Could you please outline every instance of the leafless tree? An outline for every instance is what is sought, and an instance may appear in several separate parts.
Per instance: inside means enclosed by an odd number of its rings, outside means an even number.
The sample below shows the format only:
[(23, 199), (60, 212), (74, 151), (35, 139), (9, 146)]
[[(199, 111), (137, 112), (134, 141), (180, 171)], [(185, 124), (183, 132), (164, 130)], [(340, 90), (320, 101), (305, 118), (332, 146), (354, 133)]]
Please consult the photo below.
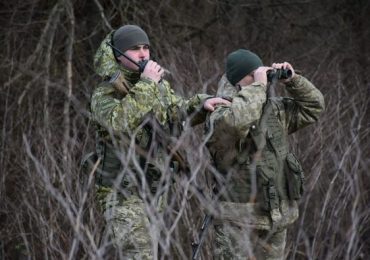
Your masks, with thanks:
[[(260, 54), (266, 64), (278, 61), (289, 61), (313, 82), (324, 93), (327, 109), (317, 124), (310, 126), (294, 136), (291, 141), (305, 167), (307, 180), (305, 196), (300, 203), (301, 216), (290, 230), (287, 246), (287, 259), (365, 259), (370, 253), (370, 211), (369, 204), (370, 132), (369, 110), (370, 90), (369, 74), (370, 60), (370, 37), (369, 2), (342, 0), (333, 1), (291, 0), (268, 1), (214, 0), (203, 1), (155, 0), (151, 1), (13, 0), (0, 3), (1, 42), (0, 109), (1, 117), (0, 170), (0, 259), (90, 259), (119, 258), (119, 254), (104, 249), (100, 244), (104, 222), (95, 201), (94, 172), (82, 173), (80, 165), (81, 157), (94, 148), (94, 131), (89, 118), (89, 97), (100, 80), (94, 72), (92, 62), (93, 56), (101, 40), (112, 29), (128, 23), (140, 24), (148, 33), (156, 60), (172, 72), (168, 79), (178, 94), (187, 97), (200, 92), (215, 93), (218, 79), (222, 76), (226, 54), (237, 48), (248, 48)], [(182, 174), (168, 191), (175, 195), (169, 213), (171, 224), (164, 240), (160, 244), (163, 251), (173, 258), (188, 259), (191, 253), (190, 243), (196, 236), (204, 215), (202, 198), (198, 188), (209, 190), (207, 167), (208, 155), (202, 147), (202, 125), (182, 134), (183, 144), (189, 146), (194, 153), (183, 153), (192, 164), (190, 175)], [(211, 245), (208, 238), (202, 254), (204, 259), (210, 259)]]

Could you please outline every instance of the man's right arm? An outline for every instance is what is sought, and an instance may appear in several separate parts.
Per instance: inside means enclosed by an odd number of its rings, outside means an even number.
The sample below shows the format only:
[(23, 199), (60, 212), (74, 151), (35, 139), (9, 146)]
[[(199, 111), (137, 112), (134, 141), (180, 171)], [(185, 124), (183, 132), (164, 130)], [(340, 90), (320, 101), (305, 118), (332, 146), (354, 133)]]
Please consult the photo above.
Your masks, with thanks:
[(158, 89), (156, 85), (153, 81), (145, 80), (140, 80), (130, 91), (124, 98), (120, 99), (115, 97), (115, 90), (113, 86), (106, 82), (101, 84), (93, 93), (91, 101), (91, 110), (94, 120), (104, 127), (119, 133), (123, 131), (129, 131), (135, 129), (141, 122), (144, 116), (152, 110), (158, 102)]
[(217, 108), (210, 116), (209, 123), (210, 131), (216, 132), (220, 130), (217, 129), (225, 129), (226, 132), (228, 129), (232, 130), (238, 134), (242, 138), (248, 134), (249, 128), (253, 122), (259, 119), (262, 113), (263, 104), (266, 102), (266, 87), (263, 83), (256, 82), (246, 87), (243, 87), (232, 100), (231, 105), (227, 106), (221, 106)]

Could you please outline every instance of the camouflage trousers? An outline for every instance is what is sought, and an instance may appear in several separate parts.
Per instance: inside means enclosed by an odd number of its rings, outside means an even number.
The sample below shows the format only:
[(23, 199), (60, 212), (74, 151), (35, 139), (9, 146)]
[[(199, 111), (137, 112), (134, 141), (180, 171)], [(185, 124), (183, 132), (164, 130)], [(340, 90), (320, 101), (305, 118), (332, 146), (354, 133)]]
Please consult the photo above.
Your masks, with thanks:
[(154, 243), (149, 231), (149, 220), (145, 211), (145, 206), (143, 200), (136, 195), (130, 195), (129, 197), (125, 198), (111, 188), (99, 187), (98, 190), (98, 198), (104, 212), (104, 216), (106, 223), (104, 235), (107, 245), (112, 244), (119, 252), (122, 259), (153, 259), (153, 253)]
[(284, 259), (284, 252), (286, 241), (287, 227), (293, 223), (299, 216), (297, 201), (288, 201), (282, 200), (279, 208), (269, 213), (261, 211), (259, 205), (255, 203), (244, 203), (220, 202), (218, 215), (214, 222), (215, 234), (214, 253), (215, 259), (238, 259), (277, 260)]
[(264, 230), (242, 228), (231, 223), (226, 223), (224, 224), (214, 226), (215, 232), (214, 259), (220, 260), (227, 259), (239, 259), (276, 260), (284, 259), (284, 250), (286, 243), (286, 236), (287, 230), (285, 229), (275, 232)]

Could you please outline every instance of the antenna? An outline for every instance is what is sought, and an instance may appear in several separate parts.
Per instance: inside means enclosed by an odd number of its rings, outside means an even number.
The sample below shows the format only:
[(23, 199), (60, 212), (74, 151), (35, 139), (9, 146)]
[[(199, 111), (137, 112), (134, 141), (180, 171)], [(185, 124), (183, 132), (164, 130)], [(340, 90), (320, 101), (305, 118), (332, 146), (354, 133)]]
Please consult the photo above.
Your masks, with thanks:
[(145, 66), (147, 63), (147, 61), (143, 61), (138, 63), (136, 62), (132, 59), (126, 55), (121, 51), (110, 43), (111, 42), (106, 42), (106, 44), (110, 46), (110, 47), (116, 51), (121, 55), (123, 56), (138, 67), (140, 73), (144, 71)]

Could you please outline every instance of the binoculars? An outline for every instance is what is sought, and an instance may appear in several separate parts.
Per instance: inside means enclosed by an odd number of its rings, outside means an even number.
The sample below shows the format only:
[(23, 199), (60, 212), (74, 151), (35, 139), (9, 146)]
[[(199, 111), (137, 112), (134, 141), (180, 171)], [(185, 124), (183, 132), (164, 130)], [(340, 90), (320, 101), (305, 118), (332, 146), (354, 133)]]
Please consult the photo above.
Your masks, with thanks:
[(292, 70), (288, 69), (273, 69), (275, 70), (271, 70), (267, 71), (267, 78), (268, 82), (271, 82), (277, 80), (283, 79), (287, 79), (291, 77), (292, 77)]

